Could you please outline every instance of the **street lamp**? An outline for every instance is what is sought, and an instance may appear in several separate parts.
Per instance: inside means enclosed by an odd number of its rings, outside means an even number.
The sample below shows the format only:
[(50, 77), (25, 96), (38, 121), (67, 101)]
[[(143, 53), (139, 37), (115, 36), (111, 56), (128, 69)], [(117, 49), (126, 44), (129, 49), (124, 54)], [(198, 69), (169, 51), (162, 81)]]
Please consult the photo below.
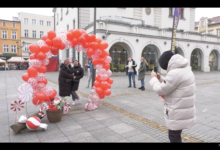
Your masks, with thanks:
[(19, 46), (19, 41), (16, 41), (18, 53), (19, 55), (19, 48), (21, 48), (21, 61), (22, 59), (22, 48), (24, 47), (25, 43), (23, 40), (22, 45), (23, 46)]

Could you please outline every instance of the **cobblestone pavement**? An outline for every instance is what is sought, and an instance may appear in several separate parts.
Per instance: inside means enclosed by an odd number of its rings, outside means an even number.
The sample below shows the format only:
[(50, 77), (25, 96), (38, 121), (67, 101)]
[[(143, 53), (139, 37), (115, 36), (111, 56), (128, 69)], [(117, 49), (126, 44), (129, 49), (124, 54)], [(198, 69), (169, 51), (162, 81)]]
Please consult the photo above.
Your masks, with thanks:
[[(86, 88), (88, 77), (85, 75), (81, 81), (78, 93), (82, 99), (81, 104), (74, 105), (68, 114), (63, 116), (61, 122), (57, 123), (49, 123), (47, 117), (42, 119), (42, 123), (47, 123), (48, 127), (46, 131), (38, 130), (32, 131), (25, 129), (23, 133), (14, 134), (14, 133), (10, 131), (10, 125), (15, 124), (15, 113), (11, 110), (9, 106), (12, 101), (17, 99), (17, 88), (24, 82), (21, 77), (26, 71), (17, 71), (0, 71), (0, 98), (1, 102), (0, 109), (0, 142), (169, 142), (166, 128), (163, 116), (163, 99), (153, 92), (149, 84), (150, 77), (149, 73), (145, 78), (146, 90), (142, 91), (138, 90), (141, 82), (136, 79), (136, 84), (137, 88), (127, 88), (128, 84), (128, 80), (127, 76), (112, 76), (114, 82), (111, 89), (112, 94), (104, 99), (103, 105), (92, 111), (85, 111), (83, 108), (87, 100), (90, 88)], [(219, 78), (220, 72), (213, 72), (207, 73), (199, 72), (195, 72), (196, 82), (197, 87), (196, 92), (196, 98), (197, 124), (192, 127), (193, 128), (183, 130), (182, 135), (184, 142), (220, 142), (220, 115), (219, 110), (220, 102), (218, 101), (220, 94), (217, 92), (220, 87), (220, 80)], [(58, 90), (58, 72), (47, 72), (46, 77), (48, 81), (48, 86)], [(39, 106), (34, 106), (30, 100), (27, 104), (28, 106), (28, 114), (36, 113), (39, 109)], [(21, 110), (18, 114), (19, 116), (25, 114), (25, 110)], [(71, 103), (71, 97), (68, 97), (68, 102)]]

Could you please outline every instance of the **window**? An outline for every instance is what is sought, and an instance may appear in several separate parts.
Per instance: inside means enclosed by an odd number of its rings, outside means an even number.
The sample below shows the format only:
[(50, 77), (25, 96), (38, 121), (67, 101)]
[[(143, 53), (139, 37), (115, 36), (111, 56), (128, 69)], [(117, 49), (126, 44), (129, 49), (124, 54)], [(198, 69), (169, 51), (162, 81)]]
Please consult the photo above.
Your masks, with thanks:
[(16, 39), (16, 32), (14, 31), (12, 31), (12, 39), (16, 40), (14, 39)]
[(173, 8), (169, 8), (169, 16), (173, 16)]
[(68, 9), (67, 7), (66, 16), (68, 13)]
[(40, 25), (43, 26), (43, 20), (40, 20)]
[(3, 22), (3, 26), (6, 26), (6, 24), (7, 23)]
[(36, 38), (36, 30), (33, 30), (32, 33), (32, 37), (35, 38)]
[(181, 11), (180, 18), (184, 19), (184, 8), (182, 8)]
[(213, 34), (213, 30), (210, 30), (209, 33), (210, 34), (212, 35)]
[(11, 53), (16, 53), (16, 45), (11, 45)]
[(28, 37), (28, 31), (29, 30), (25, 29), (25, 34), (24, 32), (25, 37)]
[(32, 19), (32, 25), (36, 25), (36, 19)]
[(15, 23), (13, 23), (12, 26), (15, 27)]
[(47, 21), (47, 26), (51, 26), (51, 22), (49, 21)]
[(204, 21), (201, 22), (201, 27), (204, 27)]
[(3, 49), (4, 47), (4, 53), (8, 53), (9, 51), (9, 46), (5, 44), (4, 45)]
[(40, 38), (43, 36), (44, 32), (42, 31), (40, 31)]
[(75, 29), (75, 20), (73, 20), (73, 29)]
[(2, 37), (3, 39), (7, 39), (7, 31), (2, 31)]
[(24, 51), (29, 51), (29, 44), (27, 43), (25, 43), (25, 47)]
[(217, 29), (217, 36), (220, 37), (220, 29)]
[(28, 18), (24, 18), (24, 24), (28, 24)]

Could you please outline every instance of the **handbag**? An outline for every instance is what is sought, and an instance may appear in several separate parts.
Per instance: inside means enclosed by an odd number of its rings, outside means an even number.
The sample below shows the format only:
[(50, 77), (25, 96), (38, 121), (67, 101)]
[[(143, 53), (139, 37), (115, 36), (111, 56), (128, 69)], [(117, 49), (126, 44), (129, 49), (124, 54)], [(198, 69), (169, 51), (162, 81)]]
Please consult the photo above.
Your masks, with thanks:
[(72, 79), (64, 79), (66, 83), (72, 82), (74, 80)]

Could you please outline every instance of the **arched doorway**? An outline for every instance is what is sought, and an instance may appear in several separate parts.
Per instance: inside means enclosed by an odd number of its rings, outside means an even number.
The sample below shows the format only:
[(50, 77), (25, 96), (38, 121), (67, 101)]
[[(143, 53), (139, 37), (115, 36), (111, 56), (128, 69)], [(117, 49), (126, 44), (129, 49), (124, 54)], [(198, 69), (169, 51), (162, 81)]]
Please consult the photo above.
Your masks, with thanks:
[(196, 48), (197, 49), (194, 49), (191, 55), (191, 59), (190, 64), (192, 68), (193, 71), (203, 71), (201, 69), (203, 68), (201, 67), (202, 61), (202, 53), (200, 49)]
[(184, 57), (184, 55), (183, 51), (180, 47), (176, 47), (176, 53)]
[(110, 49), (109, 52), (112, 59), (112, 62), (110, 64), (110, 70), (113, 72), (125, 72), (125, 65), (128, 58), (129, 57), (133, 58), (132, 57), (132, 53), (130, 48), (126, 43), (120, 42), (115, 43)]
[(218, 51), (216, 50), (212, 50), (209, 56), (209, 61), (210, 71), (217, 71), (218, 69), (218, 58), (219, 60), (218, 55)]
[(154, 68), (154, 66), (157, 66), (159, 71), (158, 59), (159, 57), (159, 49), (154, 45), (150, 44), (146, 46), (145, 47), (142, 51), (142, 55), (141, 56), (145, 58), (148, 63), (148, 66), (146, 71), (152, 71)]

